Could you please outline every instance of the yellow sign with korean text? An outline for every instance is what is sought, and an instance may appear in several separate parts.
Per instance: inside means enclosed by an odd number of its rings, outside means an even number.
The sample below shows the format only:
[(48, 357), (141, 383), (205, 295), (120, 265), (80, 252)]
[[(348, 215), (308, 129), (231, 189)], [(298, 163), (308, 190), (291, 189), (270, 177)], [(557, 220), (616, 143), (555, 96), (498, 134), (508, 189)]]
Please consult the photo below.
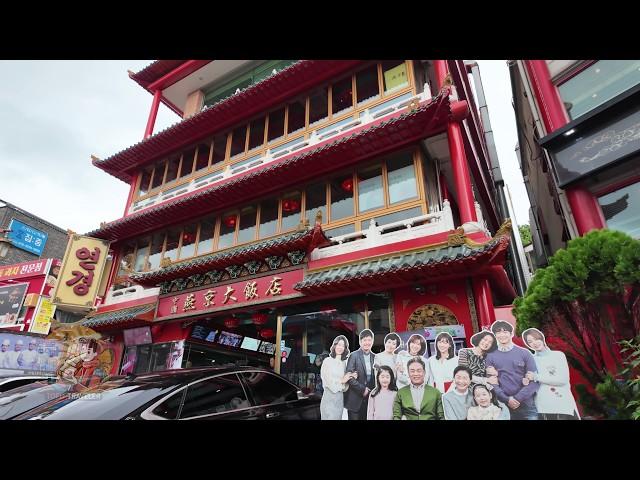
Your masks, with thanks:
[(56, 306), (52, 304), (50, 298), (42, 298), (40, 302), (41, 303), (28, 332), (46, 335), (49, 333), (51, 323), (56, 307)]
[(93, 307), (105, 269), (105, 265), (110, 243), (104, 240), (78, 235), (71, 235), (69, 241), (56, 286), (52, 295), (53, 303), (64, 310), (83, 312), (89, 311)]

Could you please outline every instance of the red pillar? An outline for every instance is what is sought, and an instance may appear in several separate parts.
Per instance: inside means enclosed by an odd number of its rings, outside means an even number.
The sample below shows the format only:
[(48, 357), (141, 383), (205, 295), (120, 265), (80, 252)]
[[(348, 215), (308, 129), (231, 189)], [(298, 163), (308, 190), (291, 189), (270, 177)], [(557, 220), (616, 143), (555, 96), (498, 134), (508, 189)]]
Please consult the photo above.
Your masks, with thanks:
[[(529, 60), (524, 61), (532, 86), (534, 95), (548, 134), (567, 124), (570, 120), (558, 89), (552, 82), (546, 62), (542, 60)], [(579, 235), (583, 235), (593, 229), (606, 228), (606, 223), (597, 199), (585, 188), (581, 186), (572, 186), (565, 189), (568, 201), (572, 211)]]
[(145, 131), (144, 137), (145, 139), (152, 135), (155, 122), (157, 115), (162, 94), (162, 90), (159, 89), (154, 91), (154, 96)]
[[(454, 120), (449, 120), (447, 128), (448, 142), (455, 186), (456, 190), (461, 223), (476, 222), (477, 220), (468, 164), (466, 157), (460, 123)], [(445, 60), (434, 60), (434, 67), (437, 79), (439, 89), (441, 89), (448, 70)]]
[(480, 277), (472, 279), (475, 306), (479, 319), (479, 328), (489, 327), (495, 320), (495, 313), (489, 282), (485, 277)]

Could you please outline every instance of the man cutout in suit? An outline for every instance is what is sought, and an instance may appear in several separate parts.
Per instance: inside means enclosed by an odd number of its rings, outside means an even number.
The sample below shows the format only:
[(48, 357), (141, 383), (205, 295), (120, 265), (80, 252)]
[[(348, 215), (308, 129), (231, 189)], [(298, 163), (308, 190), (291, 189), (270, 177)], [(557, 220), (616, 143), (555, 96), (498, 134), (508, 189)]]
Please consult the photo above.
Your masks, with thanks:
[(425, 383), (425, 363), (420, 357), (414, 357), (408, 361), (407, 369), (411, 383), (407, 386), (403, 387), (399, 390), (394, 403), (393, 412), (393, 420), (400, 420), (403, 416), (408, 420), (445, 420), (440, 391), (430, 386)]
[(347, 363), (346, 372), (356, 372), (357, 376), (349, 380), (349, 388), (345, 393), (345, 407), (348, 412), (348, 420), (366, 420), (369, 394), (375, 386), (375, 374), (374, 365), (375, 355), (371, 350), (374, 340), (374, 335), (371, 330), (365, 329), (360, 333), (359, 338), (360, 348), (349, 355)]

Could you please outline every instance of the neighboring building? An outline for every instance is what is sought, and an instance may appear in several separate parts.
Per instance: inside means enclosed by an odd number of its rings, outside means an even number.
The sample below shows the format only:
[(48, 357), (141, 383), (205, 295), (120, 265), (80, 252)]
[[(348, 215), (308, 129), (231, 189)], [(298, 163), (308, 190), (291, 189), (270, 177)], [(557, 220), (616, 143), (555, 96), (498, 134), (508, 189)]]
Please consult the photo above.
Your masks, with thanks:
[[(84, 323), (124, 345), (119, 371), (132, 372), (233, 362), (270, 366), (310, 390), (318, 378), (312, 361), (327, 353), (335, 336), (346, 334), (352, 351), (358, 348), (358, 333), (365, 327), (375, 332), (374, 352), (380, 351), (387, 332), (415, 330), (431, 335), (434, 327), (463, 326), (452, 328), (461, 347), (472, 334), (496, 320), (496, 311), (506, 311), (516, 294), (513, 282), (505, 270), (511, 235), (509, 224), (499, 225), (509, 214), (484, 102), (473, 97), (471, 82), (483, 100), (478, 67), (458, 60), (392, 61), (157, 61), (130, 77), (154, 95), (144, 140), (103, 160), (93, 159), (96, 166), (132, 186), (123, 217), (87, 234), (110, 241), (114, 262), (106, 298)], [(160, 100), (184, 118), (179, 123), (156, 134), (151, 133)]]
[(559, 249), (565, 247), (568, 240), (587, 233), (590, 229), (607, 228), (619, 230), (640, 239), (640, 60), (516, 60), (509, 62), (519, 139), (519, 154), (521, 166), (531, 204), (530, 216), (536, 266), (545, 266), (550, 256)]
[(0, 266), (28, 262), (42, 258), (63, 258), (68, 240), (67, 231), (48, 222), (5, 201), (0, 200)]

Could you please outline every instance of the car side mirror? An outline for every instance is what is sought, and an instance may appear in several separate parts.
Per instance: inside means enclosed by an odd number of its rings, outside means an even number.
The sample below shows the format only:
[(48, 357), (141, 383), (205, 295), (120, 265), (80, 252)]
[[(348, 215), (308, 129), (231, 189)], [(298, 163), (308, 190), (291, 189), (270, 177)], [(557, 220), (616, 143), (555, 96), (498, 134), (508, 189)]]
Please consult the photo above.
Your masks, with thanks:
[(297, 391), (297, 396), (298, 400), (302, 400), (310, 398), (300, 390)]

